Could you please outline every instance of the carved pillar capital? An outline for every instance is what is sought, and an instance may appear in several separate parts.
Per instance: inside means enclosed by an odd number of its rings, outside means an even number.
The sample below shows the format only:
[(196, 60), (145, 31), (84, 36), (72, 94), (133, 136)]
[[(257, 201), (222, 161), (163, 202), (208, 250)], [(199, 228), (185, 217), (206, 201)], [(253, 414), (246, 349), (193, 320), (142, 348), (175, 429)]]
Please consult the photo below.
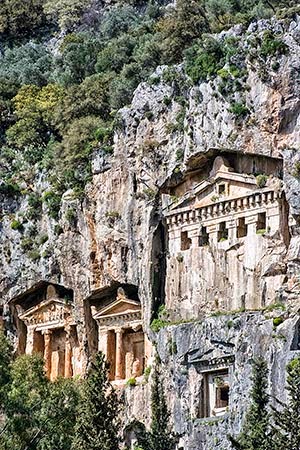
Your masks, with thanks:
[(44, 330), (43, 329), (42, 334), (45, 336), (51, 336), (52, 332), (52, 330), (48, 329)]
[(125, 328), (120, 327), (116, 327), (114, 330), (116, 334), (123, 334), (125, 330), (123, 329)]

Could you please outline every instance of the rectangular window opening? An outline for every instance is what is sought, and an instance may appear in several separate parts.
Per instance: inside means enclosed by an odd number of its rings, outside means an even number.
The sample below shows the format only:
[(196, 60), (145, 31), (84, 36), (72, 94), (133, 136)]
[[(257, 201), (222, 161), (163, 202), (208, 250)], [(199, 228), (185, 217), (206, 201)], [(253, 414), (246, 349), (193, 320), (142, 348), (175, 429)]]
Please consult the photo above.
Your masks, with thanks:
[(228, 239), (228, 229), (226, 228), (226, 224), (225, 222), (221, 222), (219, 225), (218, 238), (218, 242), (220, 242), (224, 241)]
[(240, 238), (245, 237), (247, 234), (247, 225), (245, 223), (245, 218), (239, 218), (238, 220), (237, 233), (237, 237)]
[(227, 368), (221, 371), (204, 373), (203, 378), (201, 385), (200, 391), (199, 418), (212, 417), (219, 417), (224, 415), (228, 411), (229, 403), (230, 392), (229, 377), (229, 372)]
[(224, 195), (226, 190), (226, 188), (225, 184), (222, 184), (218, 185), (218, 194), (220, 195)]
[(192, 240), (188, 237), (188, 233), (187, 231), (183, 231), (182, 233), (181, 231), (181, 249), (182, 251), (190, 249), (192, 242)]
[(258, 213), (257, 228), (256, 226), (257, 231), (265, 231), (266, 229), (266, 213), (264, 212), (262, 213)]
[(200, 247), (209, 245), (209, 234), (207, 233), (207, 229), (206, 227), (202, 227), (200, 236), (199, 237), (199, 245)]

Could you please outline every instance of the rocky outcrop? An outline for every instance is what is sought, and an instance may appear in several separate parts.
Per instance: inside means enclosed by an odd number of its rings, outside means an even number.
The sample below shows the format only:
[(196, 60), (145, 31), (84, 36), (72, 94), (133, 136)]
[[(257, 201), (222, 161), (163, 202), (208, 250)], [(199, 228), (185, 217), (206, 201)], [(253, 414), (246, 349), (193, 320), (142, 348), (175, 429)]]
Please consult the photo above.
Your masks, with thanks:
[[(84, 201), (78, 200), (72, 192), (65, 193), (58, 221), (51, 218), (44, 203), (40, 219), (25, 219), (29, 198), (1, 197), (3, 209), (0, 238), (1, 281), (0, 288), (6, 324), (12, 336), (17, 337), (17, 320), (12, 300), (42, 280), (62, 285), (73, 290), (79, 342), (87, 360), (95, 346), (89, 300), (93, 293), (100, 292), (102, 296), (121, 285), (136, 286), (142, 306), (144, 326), (151, 340), (156, 341), (164, 369), (164, 378), (173, 412), (175, 430), (181, 438), (181, 449), (228, 449), (225, 439), (228, 431), (237, 432), (247, 404), (250, 381), (250, 362), (255, 354), (267, 354), (270, 370), (270, 388), (280, 397), (284, 383), (285, 365), (291, 356), (290, 348), (299, 309), (299, 217), (300, 213), (298, 155), (300, 125), (299, 74), (299, 51), (300, 21), (279, 21), (271, 20), (252, 25), (246, 33), (238, 27), (222, 34), (219, 38), (234, 37), (244, 46), (246, 70), (245, 92), (222, 95), (219, 90), (222, 75), (193, 86), (181, 67), (159, 67), (147, 83), (142, 83), (135, 92), (131, 105), (118, 112), (118, 128), (114, 134), (114, 156), (106, 156), (100, 150), (94, 154), (92, 182), (87, 186)], [(272, 320), (259, 312), (240, 315), (202, 318), (202, 323), (177, 325), (161, 330), (158, 337), (151, 331), (149, 325), (159, 305), (164, 303), (167, 248), (164, 209), (175, 194), (181, 196), (196, 183), (199, 170), (210, 168), (213, 158), (221, 153), (234, 160), (242, 174), (245, 154), (253, 161), (253, 167), (269, 156), (270, 165), (283, 181), (283, 192), (287, 200), (286, 217), (288, 224), (276, 258), (264, 260), (264, 275), (277, 274), (281, 280), (277, 299), (285, 306), (284, 323), (274, 330)], [(228, 414), (219, 419), (202, 419), (198, 410), (199, 388), (203, 376), (195, 361), (207, 352), (213, 353), (207, 360), (224, 357), (230, 367), (232, 382)], [(262, 36), (266, 29), (280, 35), (290, 51), (277, 57), (280, 66), (275, 69), (271, 56), (254, 65), (249, 56), (246, 36)], [(127, 419), (147, 420), (140, 404), (149, 401), (149, 388), (140, 386), (127, 388)], [(248, 111), (246, 117), (237, 117), (231, 110), (232, 103), (243, 100)], [(44, 193), (48, 188), (41, 173), (30, 188), (34, 192)], [(195, 303), (205, 303), (204, 298), (192, 298)], [(201, 272), (201, 264), (189, 268)], [(174, 322), (182, 318), (180, 312), (173, 318)]]

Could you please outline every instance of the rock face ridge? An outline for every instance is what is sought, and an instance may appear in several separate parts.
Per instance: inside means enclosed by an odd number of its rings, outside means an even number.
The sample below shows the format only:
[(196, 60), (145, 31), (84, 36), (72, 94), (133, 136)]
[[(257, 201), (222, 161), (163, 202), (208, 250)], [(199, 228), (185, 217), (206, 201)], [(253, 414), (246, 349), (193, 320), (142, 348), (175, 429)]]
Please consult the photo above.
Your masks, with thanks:
[[(230, 446), (224, 439), (228, 432), (238, 432), (246, 408), (250, 382), (250, 362), (254, 355), (266, 354), (270, 369), (270, 391), (282, 399), (286, 363), (299, 349), (299, 226), (300, 209), (299, 194), (299, 155), (300, 111), (299, 72), (300, 21), (281, 22), (273, 20), (252, 24), (247, 33), (254, 36), (269, 30), (280, 33), (290, 52), (279, 57), (280, 65), (277, 70), (270, 69), (272, 62), (270, 57), (265, 63), (268, 77), (247, 59), (247, 87), (245, 101), (250, 114), (243, 120), (231, 113), (229, 99), (217, 92), (219, 77), (192, 87), (181, 66), (175, 68), (159, 67), (148, 83), (143, 83), (137, 88), (131, 105), (118, 112), (119, 126), (114, 137), (114, 155), (107, 157), (100, 151), (94, 155), (92, 182), (87, 186), (85, 199), (82, 203), (70, 192), (65, 193), (59, 223), (48, 217), (46, 208), (32, 233), (41, 238), (39, 255), (30, 255), (24, 248), (24, 234), (33, 224), (24, 222), (22, 229), (12, 229), (13, 217), (21, 222), (28, 205), (27, 201), (2, 197), (1, 249), (0, 253), (2, 278), (0, 284), (4, 321), (20, 352), (23, 346), (15, 299), (33, 288), (37, 289), (41, 281), (60, 285), (73, 291), (74, 309), (80, 351), (80, 366), (83, 372), (89, 356), (97, 349), (98, 334), (91, 315), (91, 301), (108, 297), (118, 288), (136, 289), (142, 307), (143, 327), (151, 341), (157, 343), (157, 351), (162, 361), (175, 430), (180, 438), (178, 449), (226, 449)], [(219, 302), (206, 298), (207, 285), (198, 290), (183, 304), (169, 293), (170, 278), (176, 274), (174, 284), (178, 282), (183, 271), (192, 287), (203, 268), (203, 261), (188, 257), (189, 248), (181, 251), (186, 267), (181, 269), (180, 255), (174, 256), (176, 270), (171, 267), (165, 214), (169, 206), (207, 177), (215, 158), (221, 155), (227, 159), (238, 174), (266, 175), (270, 184), (274, 181), (284, 200), (284, 225), (279, 239), (266, 233), (256, 238), (263, 251), (251, 270), (253, 277), (272, 276), (272, 283), (265, 285), (265, 304), (260, 291), (252, 307), (241, 303), (229, 309), (223, 301), (232, 288), (223, 268), (213, 282), (219, 290)], [(208, 414), (200, 411), (201, 387), (208, 374), (224, 373), (226, 368), (230, 382), (229, 410), (222, 417), (206, 418)], [(149, 385), (138, 384), (135, 388), (126, 387), (126, 419), (128, 423), (135, 418), (144, 421), (148, 421), (143, 402), (149, 403)], [(164, 319), (175, 323), (156, 334), (150, 328), (150, 322), (169, 296)], [(236, 28), (226, 33), (242, 41), (246, 35), (241, 29)], [(40, 174), (32, 190), (42, 192), (47, 189)], [(253, 312), (243, 310), (260, 309), (279, 302), (279, 310)], [(282, 317), (282, 324), (273, 329), (273, 317)], [(255, 289), (248, 285), (250, 298), (256, 295)], [(190, 320), (188, 324), (175, 324), (183, 318)], [(261, 258), (265, 259), (262, 270), (257, 270)], [(231, 309), (240, 309), (240, 313), (231, 314)], [(214, 310), (220, 317), (209, 317)], [(219, 264), (227, 265), (226, 258)], [(234, 100), (240, 101), (239, 93)]]

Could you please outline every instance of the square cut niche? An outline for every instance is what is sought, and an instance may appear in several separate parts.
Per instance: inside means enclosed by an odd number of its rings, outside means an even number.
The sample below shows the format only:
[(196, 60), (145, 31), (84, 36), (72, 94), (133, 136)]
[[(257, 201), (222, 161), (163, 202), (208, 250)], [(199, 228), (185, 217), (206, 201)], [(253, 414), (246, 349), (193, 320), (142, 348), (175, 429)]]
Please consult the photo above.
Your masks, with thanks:
[(206, 227), (202, 227), (201, 232), (199, 238), (199, 247), (205, 246), (209, 245), (209, 235)]
[(240, 218), (238, 219), (237, 230), (237, 237), (240, 238), (245, 237), (247, 234), (247, 225), (245, 223), (245, 218)]
[(219, 225), (218, 238), (218, 242), (224, 241), (228, 239), (228, 229), (226, 227), (226, 222), (221, 222)]
[(221, 196), (226, 194), (226, 187), (225, 183), (221, 183), (223, 184), (219, 184), (217, 188), (218, 194), (218, 195), (222, 195)]
[(212, 372), (203, 373), (203, 377), (201, 389), (200, 408), (199, 407), (200, 414), (200, 418), (211, 417), (219, 417), (224, 415), (228, 411), (229, 405), (230, 388), (229, 381), (229, 374), (228, 369), (223, 369), (218, 371)]
[(192, 241), (188, 236), (188, 232), (186, 231), (182, 231), (181, 234), (181, 251), (184, 251), (190, 249), (192, 242)]
[(261, 231), (266, 230), (266, 213), (264, 212), (260, 213), (258, 213), (257, 225), (256, 229), (257, 231)]

